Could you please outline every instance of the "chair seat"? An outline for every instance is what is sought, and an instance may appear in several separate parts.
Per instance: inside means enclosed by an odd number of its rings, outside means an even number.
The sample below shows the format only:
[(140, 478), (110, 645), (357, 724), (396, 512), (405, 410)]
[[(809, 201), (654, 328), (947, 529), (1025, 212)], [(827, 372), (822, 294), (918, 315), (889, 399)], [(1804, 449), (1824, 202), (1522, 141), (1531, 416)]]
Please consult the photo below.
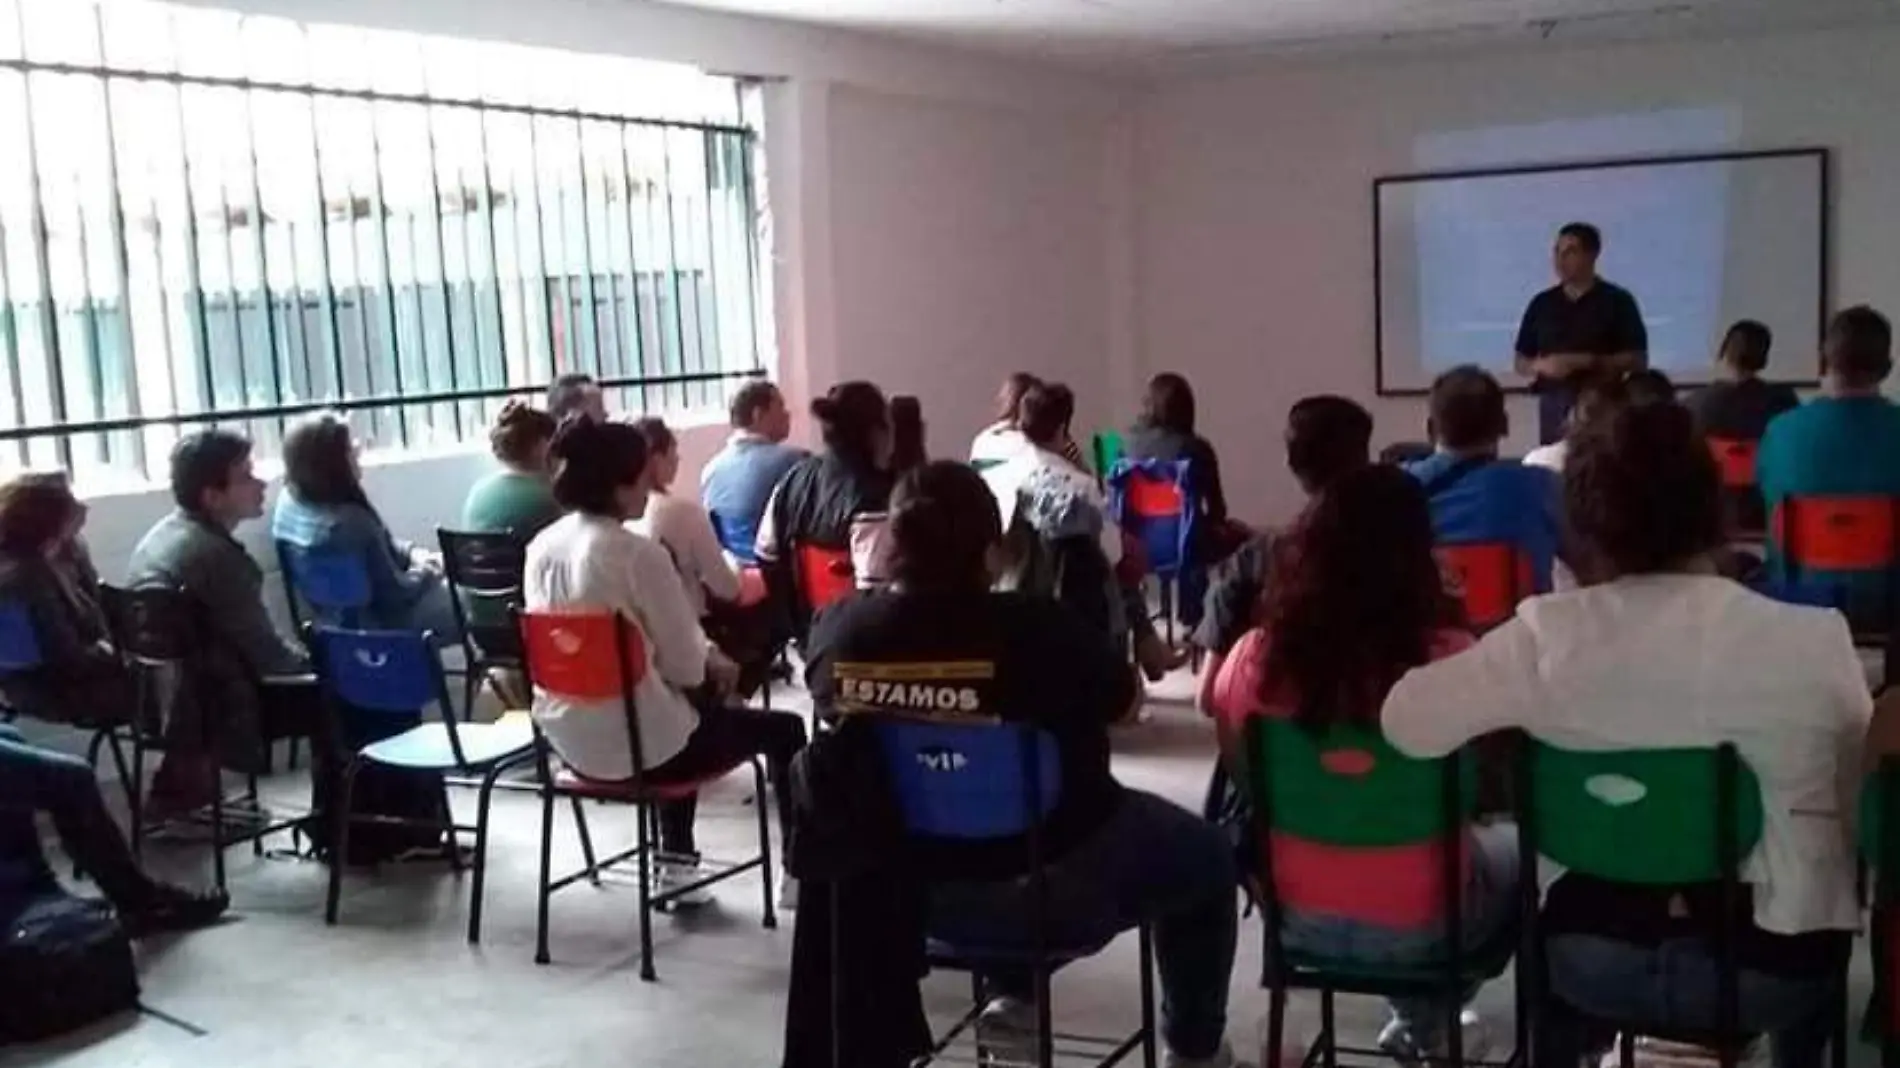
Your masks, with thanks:
[(483, 767), (533, 749), (534, 739), (531, 724), (519, 718), (509, 718), (490, 724), (477, 723), (457, 725), (465, 762), (457, 762), (446, 724), (426, 723), (402, 733), (366, 746), (359, 753), (364, 759), (381, 764), (405, 768), (446, 770), (461, 767)]
[(557, 791), (593, 799), (637, 803), (677, 800), (693, 796), (706, 784), (722, 778), (746, 763), (746, 759), (740, 759), (707, 774), (687, 780), (654, 781), (650, 778), (638, 788), (632, 780), (605, 780), (586, 777), (565, 767), (557, 771), (554, 779)]
[[(1400, 996), (1441, 989), (1445, 985), (1443, 961), (1436, 959), (1414, 964), (1371, 964), (1353, 961), (1339, 961), (1287, 949), (1285, 959), (1289, 974), (1285, 977), (1288, 986), (1299, 988), (1323, 988), (1353, 993), (1383, 996)], [(1464, 955), (1462, 978), (1468, 984), (1496, 978), (1505, 970), (1519, 944), (1520, 932), (1516, 924), (1506, 924), (1482, 945)]]

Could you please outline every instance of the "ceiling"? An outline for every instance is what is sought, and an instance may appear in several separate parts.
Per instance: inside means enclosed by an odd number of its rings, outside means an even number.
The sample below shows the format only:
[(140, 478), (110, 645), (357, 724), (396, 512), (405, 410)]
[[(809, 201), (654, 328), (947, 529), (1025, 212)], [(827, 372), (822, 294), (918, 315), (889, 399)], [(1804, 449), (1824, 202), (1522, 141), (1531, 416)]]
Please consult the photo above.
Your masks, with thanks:
[(1518, 40), (1570, 40), (1748, 32), (1900, 18), (1900, 0), (667, 0), (684, 5), (870, 31), (1107, 72), (1148, 74), (1184, 71), (1256, 56), (1379, 48), (1467, 47)]

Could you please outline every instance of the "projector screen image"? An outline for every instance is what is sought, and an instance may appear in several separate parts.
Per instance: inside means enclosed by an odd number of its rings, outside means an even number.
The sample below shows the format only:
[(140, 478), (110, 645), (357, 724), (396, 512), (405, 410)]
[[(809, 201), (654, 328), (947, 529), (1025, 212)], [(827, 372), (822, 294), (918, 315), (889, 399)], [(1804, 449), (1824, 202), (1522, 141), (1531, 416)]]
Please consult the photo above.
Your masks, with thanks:
[(1631, 291), (1647, 325), (1650, 364), (1681, 384), (1707, 383), (1714, 374), (1714, 356), (1728, 325), (1743, 318), (1766, 322), (1775, 337), (1767, 378), (1802, 383), (1816, 380), (1825, 288), (1826, 155), (1822, 149), (1684, 159), (1386, 178), (1375, 181), (1379, 392), (1424, 392), (1438, 373), (1466, 362), (1493, 370), (1508, 387), (1527, 386), (1513, 371), (1514, 344), (1526, 305), (1537, 293), (1556, 284), (1551, 255), (1558, 228), (1571, 221), (1591, 222), (1603, 233), (1598, 275)]

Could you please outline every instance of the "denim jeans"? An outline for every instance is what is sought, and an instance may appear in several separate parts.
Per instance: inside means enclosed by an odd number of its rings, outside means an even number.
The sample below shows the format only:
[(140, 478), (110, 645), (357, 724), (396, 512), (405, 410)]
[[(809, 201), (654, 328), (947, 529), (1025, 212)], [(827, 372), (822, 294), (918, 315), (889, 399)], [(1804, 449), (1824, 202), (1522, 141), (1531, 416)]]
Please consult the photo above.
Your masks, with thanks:
[[(1551, 937), (1545, 949), (1552, 1004), (1538, 1031), (1539, 1064), (1576, 1064), (1579, 1058), (1607, 1044), (1590, 1020), (1653, 1026), (1660, 1029), (1711, 1030), (1717, 1021), (1717, 964), (1706, 942), (1698, 939), (1678, 939), (1651, 947), (1595, 935), (1568, 934)], [(1743, 969), (1738, 979), (1738, 1017), (1747, 1031), (1770, 1034), (1775, 1068), (1819, 1068), (1835, 1025), (1841, 995), (1840, 977), (1794, 978)]]
[[(1425, 965), (1443, 958), (1445, 937), (1437, 925), (1417, 930), (1398, 930), (1343, 917), (1288, 912), (1283, 918), (1281, 936), (1282, 946), (1329, 960), (1367, 965)], [(1462, 894), (1462, 941), (1467, 949), (1485, 944), (1518, 915), (1520, 868), (1516, 825), (1503, 823), (1473, 828), (1470, 876)], [(1478, 992), (1474, 985), (1455, 1006), (1442, 998), (1422, 997), (1395, 1000), (1389, 1005), (1395, 1018), (1419, 1049), (1433, 1049), (1450, 1021), (1450, 1017)]]
[[(1091, 837), (1075, 846), (1047, 869), (1049, 945), (1091, 947), (1145, 922), (1152, 925), (1160, 984), (1163, 1039), (1177, 1056), (1189, 1060), (1212, 1057), (1221, 1047), (1226, 1029), (1228, 993), (1237, 935), (1236, 872), (1226, 838), (1217, 828), (1186, 811), (1147, 793), (1128, 790), (1113, 816)], [(932, 890), (929, 935), (951, 943), (1030, 944), (1027, 881), (1013, 882), (946, 884)], [(1033, 992), (1027, 974), (988, 974), (994, 993), (1026, 998)]]
[(46, 889), (54, 879), (39, 845), (35, 813), (48, 812), (71, 860), (89, 874), (109, 900), (121, 905), (134, 900), (151, 885), (135, 864), (123, 835), (107, 810), (91, 769), (82, 759), (31, 745), (12, 726), (0, 725), (0, 897), (30, 896)]

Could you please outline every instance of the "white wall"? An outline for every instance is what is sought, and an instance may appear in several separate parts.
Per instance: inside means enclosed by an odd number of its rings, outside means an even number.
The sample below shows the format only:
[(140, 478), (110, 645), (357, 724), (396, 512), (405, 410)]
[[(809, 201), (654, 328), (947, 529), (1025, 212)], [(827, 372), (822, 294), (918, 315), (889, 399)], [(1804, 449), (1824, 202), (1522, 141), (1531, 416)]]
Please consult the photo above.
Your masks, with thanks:
[[(1379, 442), (1422, 437), (1422, 402), (1374, 397), (1371, 184), (1376, 176), (1416, 170), (1414, 140), (1424, 134), (1681, 108), (1727, 109), (1736, 125), (1738, 149), (1817, 145), (1834, 149), (1834, 294), (1838, 305), (1865, 301), (1900, 313), (1900, 127), (1890, 109), (1900, 97), (1900, 69), (1891, 62), (1900, 30), (1884, 28), (1744, 40), (1525, 50), (1515, 54), (1301, 64), (1170, 86), (1143, 101), (1139, 114), (1136, 182), (1140, 360), (1143, 371), (1179, 370), (1197, 386), (1204, 431), (1220, 447), (1229, 491), (1242, 515), (1282, 519), (1296, 506), (1297, 490), (1284, 470), (1280, 440), (1287, 405), (1304, 394), (1335, 391), (1365, 401), (1376, 415)], [(1530, 405), (1513, 403), (1518, 446), (1535, 427)], [(1488, 158), (1440, 161), (1442, 166), (1501, 162)]]
[(840, 311), (836, 339), (840, 367), (874, 379), (891, 391), (921, 396), (933, 454), (963, 456), (972, 435), (988, 422), (1001, 371), (1016, 367), (1078, 387), (1083, 426), (1100, 403), (1109, 325), (1106, 265), (1108, 221), (1103, 202), (1104, 141), (1101, 128), (984, 104), (920, 101), (854, 88), (837, 88), (829, 103), (834, 230), (832, 251)]

